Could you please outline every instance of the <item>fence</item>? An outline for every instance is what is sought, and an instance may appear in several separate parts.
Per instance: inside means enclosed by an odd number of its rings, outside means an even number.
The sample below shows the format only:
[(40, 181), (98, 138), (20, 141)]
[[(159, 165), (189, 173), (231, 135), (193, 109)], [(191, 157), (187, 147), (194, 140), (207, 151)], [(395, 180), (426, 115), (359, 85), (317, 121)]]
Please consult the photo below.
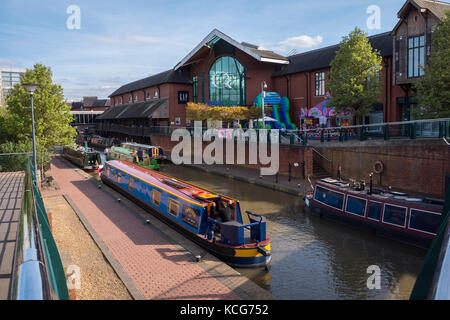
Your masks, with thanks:
[[(298, 129), (292, 130), (280, 129), (280, 144), (303, 145), (307, 145), (309, 141), (313, 140), (322, 142), (335, 141), (345, 142), (351, 140), (359, 140), (361, 141), (379, 139), (379, 140), (402, 139), (433, 138), (444, 138), (450, 136), (450, 118), (443, 118), (439, 119), (434, 119), (368, 124), (341, 127), (337, 127), (310, 129)], [(174, 130), (179, 129), (187, 129), (192, 135), (194, 127), (172, 127), (168, 126), (148, 127), (137, 127), (113, 124), (107, 124), (97, 123), (97, 130), (106, 133), (117, 133), (126, 134), (132, 136), (147, 136), (154, 135), (171, 136)], [(203, 134), (208, 128), (202, 128)], [(258, 132), (261, 129), (254, 129)]]
[(13, 154), (0, 154), (0, 163), (3, 171), (25, 171), (24, 186), (19, 226), (17, 236), (15, 257), (11, 295), (10, 299), (23, 300), (43, 300), (56, 299), (65, 300), (69, 298), (64, 269), (60, 257), (55, 241), (51, 232), (49, 221), (36, 178), (31, 153), (15, 153)]

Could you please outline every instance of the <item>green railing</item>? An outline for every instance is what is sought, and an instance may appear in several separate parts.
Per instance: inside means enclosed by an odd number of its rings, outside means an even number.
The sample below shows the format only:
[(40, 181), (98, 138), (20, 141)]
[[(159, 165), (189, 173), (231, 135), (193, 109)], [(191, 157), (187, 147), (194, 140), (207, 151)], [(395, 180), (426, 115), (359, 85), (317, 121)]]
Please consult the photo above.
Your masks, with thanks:
[(0, 163), (12, 164), (8, 157), (15, 156), (18, 164), (12, 171), (25, 171), (24, 188), (20, 221), (17, 238), (14, 271), (14, 278), (12, 283), (11, 298), (19, 300), (47, 300), (54, 299), (65, 300), (69, 299), (65, 273), (56, 243), (51, 232), (49, 221), (36, 178), (31, 155), (27, 153), (22, 154), (12, 154), (4, 155), (0, 154)]

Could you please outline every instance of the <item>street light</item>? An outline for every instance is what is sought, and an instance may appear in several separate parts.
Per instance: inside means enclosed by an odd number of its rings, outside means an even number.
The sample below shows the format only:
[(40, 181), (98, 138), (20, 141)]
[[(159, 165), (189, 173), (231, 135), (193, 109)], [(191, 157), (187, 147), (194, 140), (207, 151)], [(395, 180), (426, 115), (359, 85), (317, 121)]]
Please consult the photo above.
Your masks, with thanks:
[(27, 90), (30, 95), (31, 103), (31, 112), (32, 128), (32, 132), (33, 152), (33, 157), (34, 165), (36, 180), (38, 183), (40, 180), (40, 176), (39, 171), (37, 165), (36, 143), (35, 135), (34, 116), (33, 99), (33, 95), (38, 86), (37, 84), (29, 83), (28, 84), (24, 84), (25, 89)]
[(265, 128), (265, 122), (264, 117), (265, 119), (264, 105), (265, 91), (263, 90), (267, 89), (267, 85), (265, 81), (262, 81), (261, 86), (261, 91), (262, 109), (262, 113), (263, 129)]

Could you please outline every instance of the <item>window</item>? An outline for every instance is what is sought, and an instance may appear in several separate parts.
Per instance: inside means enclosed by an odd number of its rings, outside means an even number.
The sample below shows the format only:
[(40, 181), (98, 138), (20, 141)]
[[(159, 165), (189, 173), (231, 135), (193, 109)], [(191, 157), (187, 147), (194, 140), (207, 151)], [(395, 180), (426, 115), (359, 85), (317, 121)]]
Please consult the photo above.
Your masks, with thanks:
[(169, 198), (168, 203), (168, 213), (176, 217), (178, 217), (179, 213), (180, 206), (179, 202), (173, 199)]
[(404, 207), (400, 207), (398, 206), (385, 204), (383, 219), (383, 223), (384, 222), (395, 225), (401, 226), (405, 226), (406, 214), (406, 210), (408, 210)]
[(146, 99), (149, 100), (151, 99), (150, 92), (147, 92), (146, 95)]
[(129, 184), (128, 186), (130, 191), (133, 191), (134, 187), (134, 179), (130, 177), (129, 180)]
[(315, 96), (324, 96), (325, 94), (325, 73), (323, 72), (317, 72), (319, 73), (315, 73)]
[(110, 167), (106, 167), (106, 174), (109, 178), (110, 174)]
[(343, 206), (344, 198), (344, 194), (339, 193), (323, 188), (317, 185), (315, 191), (314, 195), (314, 199), (317, 201), (340, 210), (342, 210)]
[(132, 96), (130, 94), (129, 98), (129, 102), (132, 102)]
[(196, 103), (198, 102), (198, 80), (197, 76), (193, 76), (192, 83), (193, 81), (193, 102)]
[(346, 212), (354, 214), (361, 216), (365, 216), (365, 211), (367, 200), (361, 198), (357, 198), (352, 196), (348, 196), (347, 199), (346, 208)]
[(409, 229), (412, 229), (429, 233), (436, 234), (441, 222), (441, 215), (434, 213), (415, 209), (411, 209), (411, 212), (409, 224)]
[(117, 174), (117, 182), (120, 183), (121, 182), (122, 172), (119, 171)]
[(408, 38), (408, 78), (413, 78), (423, 76), (424, 73), (420, 66), (424, 67), (424, 35), (420, 36)]
[(370, 202), (368, 210), (368, 215), (367, 213), (368, 218), (378, 221), (380, 220), (382, 208), (382, 203), (378, 203)]
[(122, 98), (121, 96), (119, 101), (121, 102), (119, 102), (121, 106), (123, 103)]
[(225, 56), (217, 59), (211, 67), (209, 73), (209, 98), (212, 105), (232, 106), (245, 105), (245, 74), (244, 67), (239, 62), (239, 61), (229, 56)]
[(151, 199), (152, 203), (156, 205), (157, 206), (161, 205), (160, 204), (161, 198), (161, 193), (154, 189), (152, 189), (151, 195)]
[(176, 125), (180, 125), (181, 124), (181, 120), (180, 117), (176, 117), (175, 119), (175, 123)]
[(138, 97), (139, 96), (135, 95), (134, 100), (135, 102), (138, 101)]
[(182, 211), (182, 220), (192, 226), (196, 228), (198, 228), (199, 223), (199, 219), (200, 215), (198, 211), (188, 206), (184, 205), (183, 204)]
[(156, 90), (154, 93), (154, 97), (157, 98), (158, 97), (158, 93)]

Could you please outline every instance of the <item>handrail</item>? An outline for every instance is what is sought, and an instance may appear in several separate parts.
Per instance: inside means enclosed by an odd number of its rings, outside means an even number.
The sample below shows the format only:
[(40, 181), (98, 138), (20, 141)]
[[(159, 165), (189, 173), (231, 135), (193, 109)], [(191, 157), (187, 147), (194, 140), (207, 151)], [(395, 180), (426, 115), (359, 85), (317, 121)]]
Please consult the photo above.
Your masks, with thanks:
[(30, 169), (28, 166), (26, 171), (19, 230), (18, 230), (14, 272), (12, 284), (12, 299), (19, 300), (47, 300), (52, 298), (45, 263), (43, 248), (41, 241), (36, 206), (33, 189)]
[(435, 280), (433, 283), (431, 290), (431, 299), (438, 300), (450, 300), (450, 223), (448, 223), (445, 232), (444, 239), (441, 246), (441, 250), (438, 262), (436, 269)]
[(317, 150), (313, 147), (312, 146), (312, 150), (321, 157), (327, 161), (331, 163), (332, 161), (327, 158), (323, 155)]
[(24, 189), (19, 227), (17, 234), (16, 250), (14, 261), (13, 278), (11, 284), (11, 298), (17, 300), (33, 300), (68, 299), (68, 292), (64, 270), (53, 236), (51, 232), (45, 208), (34, 174), (31, 158), (29, 158), (26, 166), (24, 182)]

